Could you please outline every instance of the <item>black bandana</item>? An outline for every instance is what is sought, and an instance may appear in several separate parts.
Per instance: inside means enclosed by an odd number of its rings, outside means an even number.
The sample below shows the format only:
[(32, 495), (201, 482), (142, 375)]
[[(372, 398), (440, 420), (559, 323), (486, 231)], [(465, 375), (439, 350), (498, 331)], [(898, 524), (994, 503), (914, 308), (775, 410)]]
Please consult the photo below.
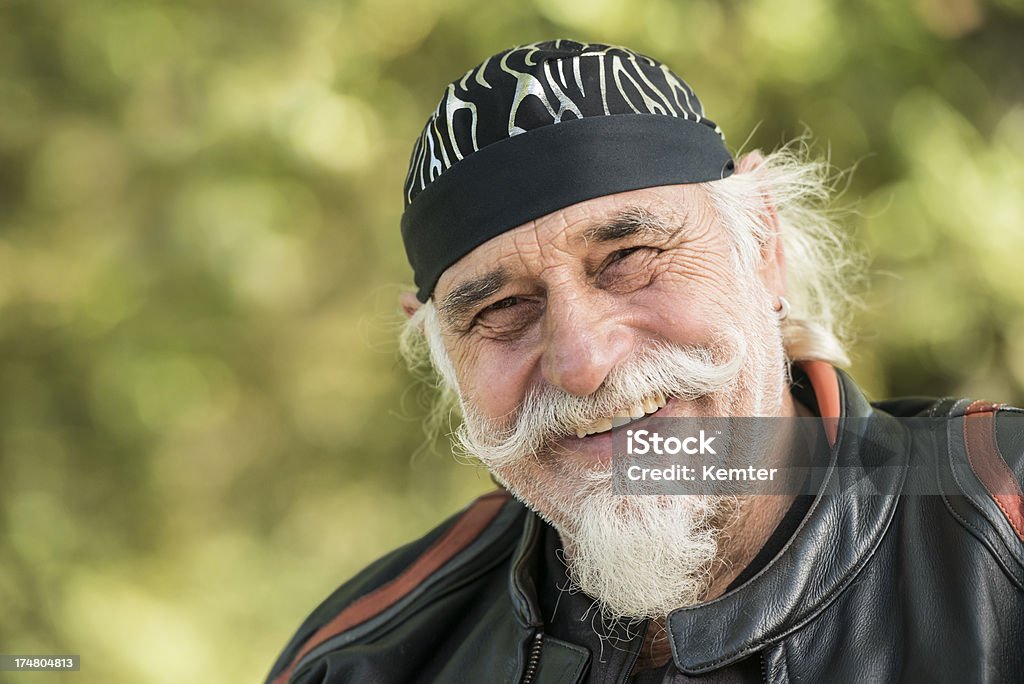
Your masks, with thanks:
[(413, 268), (420, 301), (427, 301), (443, 271), (477, 246), (506, 231), (557, 210), (588, 199), (641, 188), (718, 180), (732, 174), (734, 164), (718, 125), (705, 118), (702, 105), (688, 85), (659, 62), (625, 48), (560, 40), (513, 48), (491, 57), (448, 86), (415, 145), (406, 182), (402, 233), (407, 255)]

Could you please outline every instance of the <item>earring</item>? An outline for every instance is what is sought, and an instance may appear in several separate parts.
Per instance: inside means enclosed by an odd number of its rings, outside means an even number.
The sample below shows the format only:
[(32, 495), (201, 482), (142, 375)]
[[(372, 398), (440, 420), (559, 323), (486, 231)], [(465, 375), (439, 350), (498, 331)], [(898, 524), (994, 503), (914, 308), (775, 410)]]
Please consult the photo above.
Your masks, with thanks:
[(782, 296), (778, 296), (778, 302), (777, 306), (773, 308), (780, 320), (784, 320), (789, 316), (790, 310), (790, 304), (786, 298)]

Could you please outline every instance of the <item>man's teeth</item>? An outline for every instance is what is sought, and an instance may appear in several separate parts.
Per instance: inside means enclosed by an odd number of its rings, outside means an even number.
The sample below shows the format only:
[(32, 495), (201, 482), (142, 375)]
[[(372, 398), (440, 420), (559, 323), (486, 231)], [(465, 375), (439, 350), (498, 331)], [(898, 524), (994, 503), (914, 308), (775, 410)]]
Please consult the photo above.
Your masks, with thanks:
[(616, 412), (615, 416), (602, 418), (587, 426), (576, 429), (577, 437), (582, 438), (588, 435), (602, 433), (653, 413), (666, 405), (666, 397), (659, 391), (631, 406), (625, 407)]

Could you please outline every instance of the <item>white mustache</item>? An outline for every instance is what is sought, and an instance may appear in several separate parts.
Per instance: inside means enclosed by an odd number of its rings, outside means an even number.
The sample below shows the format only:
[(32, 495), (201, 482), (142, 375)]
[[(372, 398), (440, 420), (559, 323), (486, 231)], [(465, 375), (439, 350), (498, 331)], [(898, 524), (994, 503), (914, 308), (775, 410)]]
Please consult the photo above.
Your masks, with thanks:
[(666, 396), (691, 401), (729, 389), (737, 379), (746, 357), (746, 344), (739, 331), (730, 330), (723, 335), (721, 340), (709, 346), (687, 347), (661, 342), (648, 344), (622, 364), (613, 369), (599, 389), (586, 397), (575, 396), (549, 384), (528, 393), (510, 426), (506, 420), (489, 419), (460, 397), (464, 420), (456, 435), (457, 442), (467, 454), (475, 456), (491, 467), (509, 464), (519, 459), (535, 455), (555, 440), (576, 435), (576, 430), (640, 402), (659, 390)]

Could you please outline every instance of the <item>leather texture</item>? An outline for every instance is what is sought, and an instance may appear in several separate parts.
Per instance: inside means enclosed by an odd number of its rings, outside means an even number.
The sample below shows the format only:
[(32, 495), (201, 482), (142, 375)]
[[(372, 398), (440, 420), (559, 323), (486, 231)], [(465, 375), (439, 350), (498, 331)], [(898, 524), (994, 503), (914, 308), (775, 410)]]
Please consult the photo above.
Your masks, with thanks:
[[(664, 681), (867, 682), (1024, 682), (1024, 546), (1005, 507), (1015, 500), (994, 495), (974, 470), (1002, 473), (999, 495), (1018, 492), (1024, 470), (1024, 411), (961, 400), (913, 398), (870, 404), (849, 377), (838, 370), (841, 414), (826, 481), (802, 523), (782, 550), (749, 581), (715, 600), (672, 612), (667, 623), (676, 673)], [(322, 629), (350, 606), (400, 576), (462, 519), (458, 515), (424, 538), (382, 559), (338, 590), (310, 616), (278, 660), (266, 681), (323, 684), (342, 682), (516, 682), (573, 684), (628, 681), (636, 657), (602, 654), (546, 633), (538, 605), (534, 558), (545, 535), (545, 523), (507, 496), (482, 530), (416, 586), (379, 613), (334, 635)], [(930, 430), (907, 429), (905, 417), (931, 418)], [(971, 408), (989, 410), (991, 419), (975, 420)], [(759, 659), (759, 676), (744, 665)], [(742, 669), (743, 678), (722, 678)], [(971, 433), (983, 424), (990, 434)], [(994, 449), (977, 451), (989, 439)]]

